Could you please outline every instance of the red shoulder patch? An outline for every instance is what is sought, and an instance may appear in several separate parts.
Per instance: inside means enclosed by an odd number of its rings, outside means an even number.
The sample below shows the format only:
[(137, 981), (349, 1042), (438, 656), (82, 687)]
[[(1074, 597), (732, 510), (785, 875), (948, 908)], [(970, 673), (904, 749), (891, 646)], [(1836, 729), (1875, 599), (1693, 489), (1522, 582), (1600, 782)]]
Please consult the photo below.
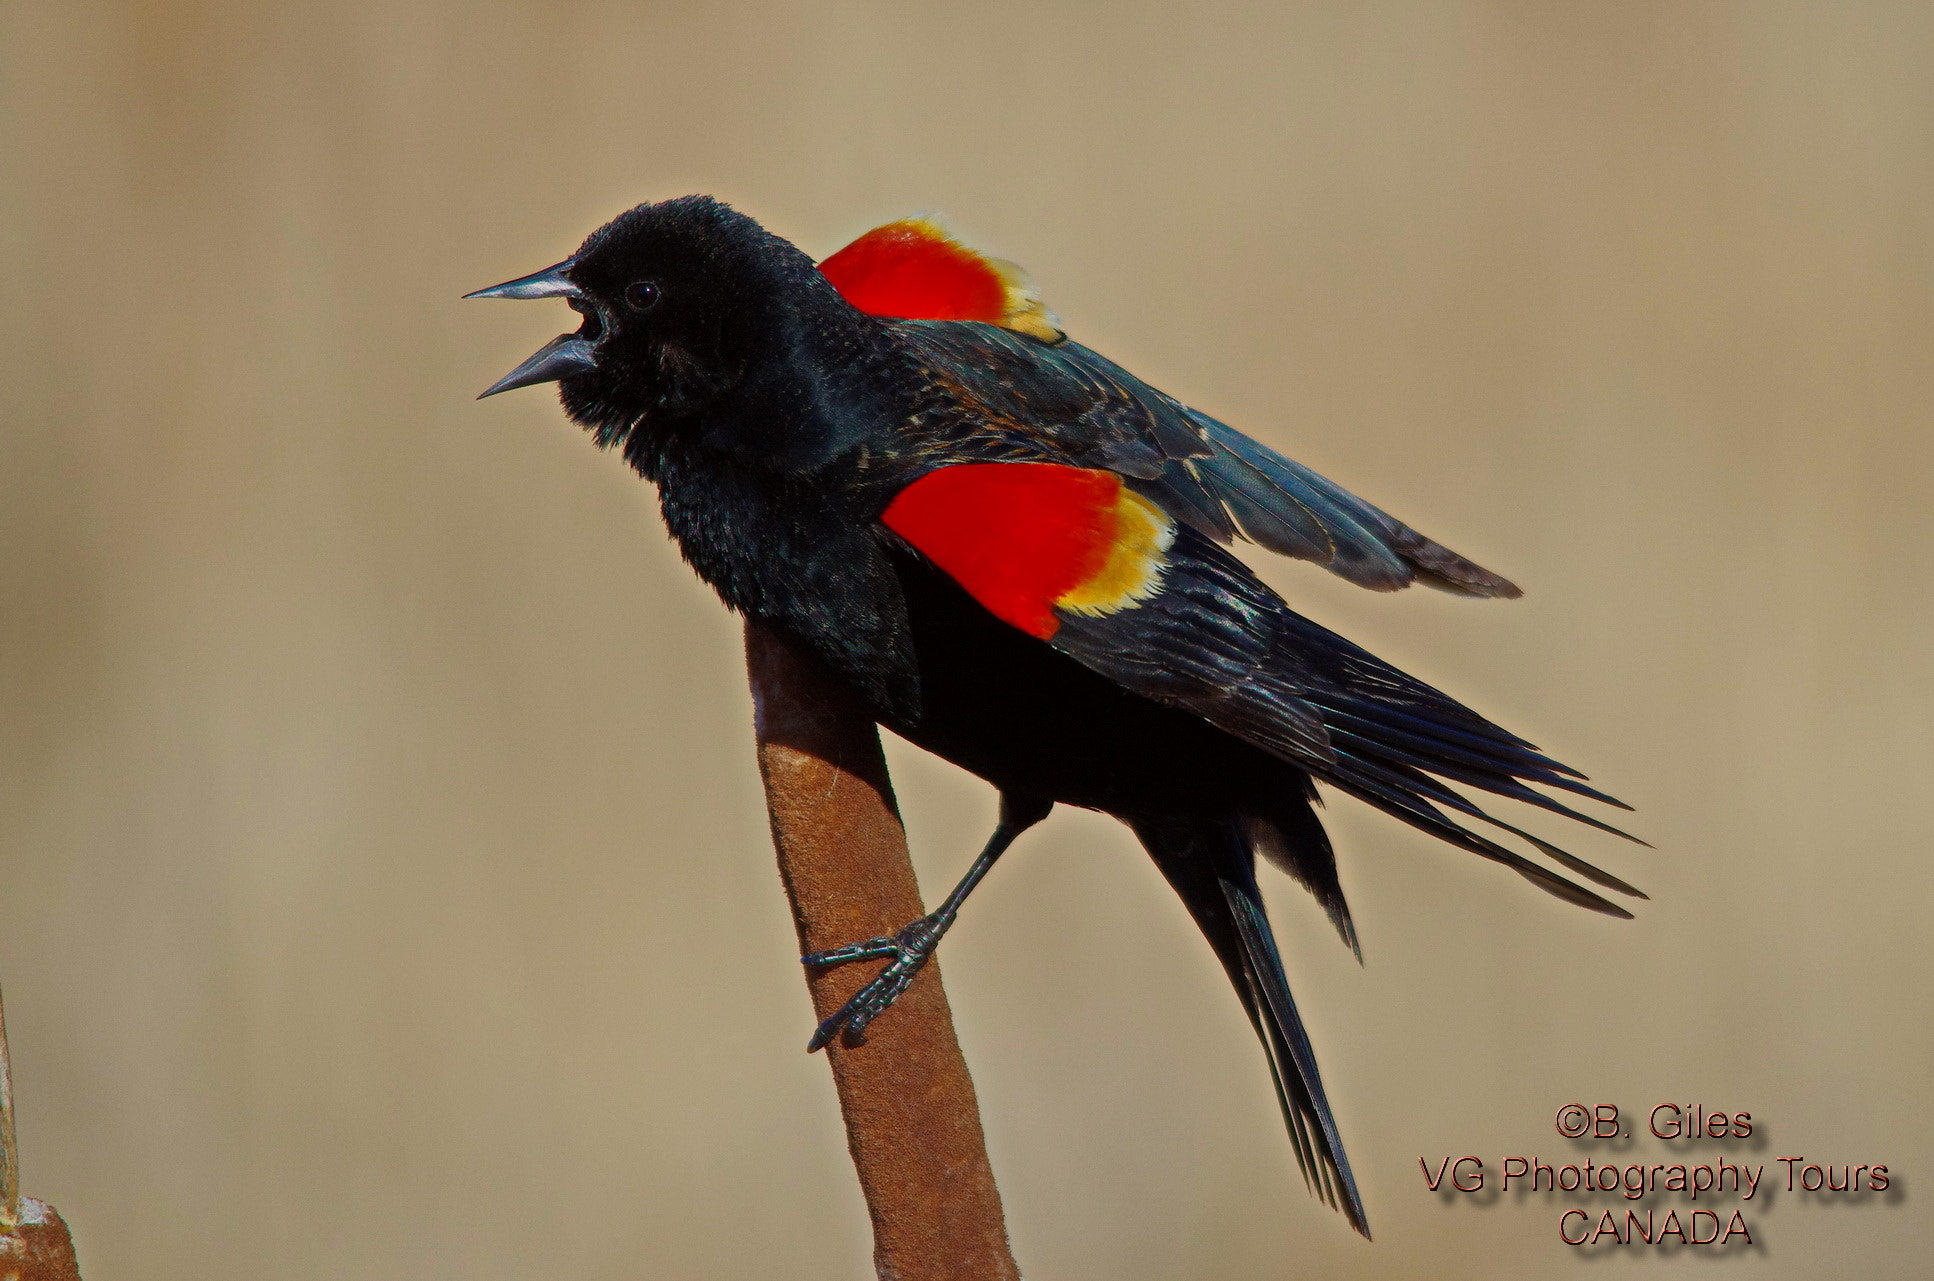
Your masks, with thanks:
[(968, 320), (1003, 325), (1051, 342), (1062, 338), (1058, 324), (1029, 286), (1024, 273), (1010, 263), (982, 255), (952, 238), (938, 221), (925, 217), (900, 220), (871, 230), (818, 264), (822, 272), (848, 302), (870, 314), (901, 319)]
[(1052, 609), (1060, 598), (1098, 576), (1106, 565), (1117, 536), (1121, 481), (1114, 473), (1051, 464), (995, 463), (955, 465), (929, 473), (900, 493), (884, 514), (884, 521), (1003, 621), (1042, 639), (1052, 636), (1060, 624)]
[(999, 322), (1006, 313), (1006, 283), (984, 258), (949, 238), (939, 227), (926, 219), (908, 219), (873, 229), (822, 262), (819, 268), (849, 302), (870, 314), (901, 318)]

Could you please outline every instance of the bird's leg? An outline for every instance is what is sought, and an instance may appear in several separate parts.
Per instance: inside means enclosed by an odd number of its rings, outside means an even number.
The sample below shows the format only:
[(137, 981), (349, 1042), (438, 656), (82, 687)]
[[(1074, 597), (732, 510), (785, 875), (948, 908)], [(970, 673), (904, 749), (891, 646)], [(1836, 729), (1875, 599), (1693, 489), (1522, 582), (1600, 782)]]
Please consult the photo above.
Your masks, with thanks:
[(808, 1045), (808, 1053), (824, 1048), (843, 1027), (847, 1046), (863, 1045), (866, 1026), (894, 1003), (926, 963), (968, 896), (1017, 837), (1048, 814), (1053, 802), (1002, 794), (999, 824), (978, 857), (938, 909), (906, 925), (894, 934), (805, 955), (800, 960), (809, 967), (822, 968), (860, 960), (888, 957), (892, 959), (880, 974), (819, 1025)]

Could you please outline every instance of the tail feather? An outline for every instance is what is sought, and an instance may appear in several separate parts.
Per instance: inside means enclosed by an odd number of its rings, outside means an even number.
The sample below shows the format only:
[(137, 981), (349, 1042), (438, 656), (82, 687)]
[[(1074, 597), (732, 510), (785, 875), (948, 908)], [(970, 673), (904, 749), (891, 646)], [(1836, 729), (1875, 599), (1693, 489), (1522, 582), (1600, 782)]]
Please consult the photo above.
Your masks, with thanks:
[(1241, 820), (1251, 850), (1305, 887), (1317, 899), (1344, 943), (1362, 963), (1361, 945), (1340, 883), (1333, 847), (1314, 808), (1321, 801), (1309, 776), (1300, 775)]
[(1254, 852), (1249, 839), (1235, 821), (1165, 817), (1130, 820), (1136, 833), (1204, 933), (1232, 981), (1263, 1046), (1298, 1163), (1312, 1192), (1340, 1212), (1366, 1239), (1370, 1234), (1360, 1195), (1319, 1072), (1312, 1047), (1293, 1000), (1255, 878)]

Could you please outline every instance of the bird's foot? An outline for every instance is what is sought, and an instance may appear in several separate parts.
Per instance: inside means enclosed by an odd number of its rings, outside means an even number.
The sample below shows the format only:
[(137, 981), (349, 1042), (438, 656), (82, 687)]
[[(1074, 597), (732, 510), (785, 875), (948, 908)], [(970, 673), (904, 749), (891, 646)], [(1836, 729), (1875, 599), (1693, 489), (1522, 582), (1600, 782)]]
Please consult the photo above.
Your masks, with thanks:
[(824, 968), (860, 960), (890, 957), (890, 961), (880, 974), (819, 1025), (808, 1045), (808, 1053), (822, 1049), (844, 1028), (844, 1043), (850, 1047), (865, 1044), (865, 1028), (901, 996), (930, 958), (947, 924), (936, 914), (917, 919), (892, 935), (805, 955), (800, 959), (807, 967)]

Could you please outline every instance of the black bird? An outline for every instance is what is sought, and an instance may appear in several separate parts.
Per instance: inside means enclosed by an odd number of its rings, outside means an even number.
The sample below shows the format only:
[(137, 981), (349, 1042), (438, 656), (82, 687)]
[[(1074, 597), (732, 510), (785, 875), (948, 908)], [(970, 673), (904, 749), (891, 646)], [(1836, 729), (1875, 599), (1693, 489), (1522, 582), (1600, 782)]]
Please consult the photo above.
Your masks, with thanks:
[(1464, 784), (1616, 831), (1529, 784), (1619, 805), (1529, 743), (1294, 612), (1224, 547), (1239, 535), (1379, 591), (1419, 582), (1467, 596), (1516, 597), (1518, 589), (1318, 475), (1137, 379), (1064, 335), (1012, 266), (975, 255), (924, 219), (887, 225), (820, 264), (741, 213), (699, 196), (638, 206), (597, 230), (563, 263), (470, 297), (563, 298), (583, 318), (483, 394), (556, 381), (566, 413), (658, 487), (665, 521), (686, 559), (731, 608), (808, 646), (859, 693), (881, 725), (996, 785), (1000, 823), (964, 879), (938, 910), (890, 936), (802, 958), (811, 966), (881, 957), (884, 971), (815, 1032), (812, 1050), (842, 1032), (853, 1043), (911, 982), (973, 887), (1017, 836), (1061, 803), (1112, 813), (1132, 829), (1208, 938), (1261, 1039), (1305, 1179), (1367, 1236), (1363, 1207), (1256, 885), (1258, 853), (1308, 888), (1352, 950), (1359, 948), (1330, 843), (1313, 808), (1319, 780), (1584, 907), (1622, 917), (1626, 910), (1474, 829), (1473, 822), (1511, 833), (1582, 880), (1643, 898), (1628, 884), (1480, 809), (1448, 783)]

